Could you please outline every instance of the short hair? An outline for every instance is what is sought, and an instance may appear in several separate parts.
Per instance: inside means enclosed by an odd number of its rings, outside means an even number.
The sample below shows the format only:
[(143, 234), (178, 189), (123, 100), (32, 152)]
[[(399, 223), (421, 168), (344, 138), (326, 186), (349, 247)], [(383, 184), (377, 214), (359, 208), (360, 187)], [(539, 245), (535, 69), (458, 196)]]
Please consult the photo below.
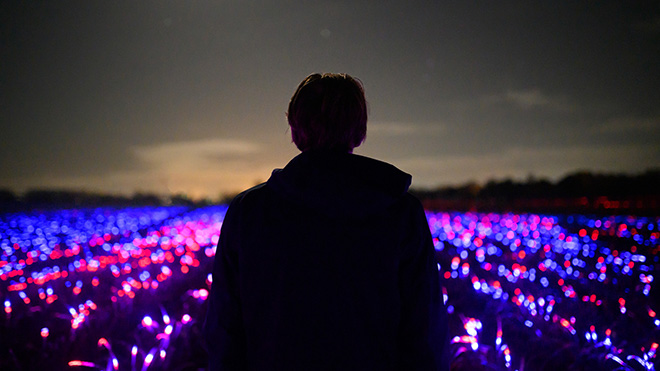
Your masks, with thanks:
[(347, 74), (317, 73), (309, 76), (301, 82), (290, 101), (287, 114), (288, 122), (291, 128), (293, 141), (302, 152), (317, 149), (336, 150), (350, 152), (364, 141), (366, 136), (367, 108), (363, 87), (360, 81)]

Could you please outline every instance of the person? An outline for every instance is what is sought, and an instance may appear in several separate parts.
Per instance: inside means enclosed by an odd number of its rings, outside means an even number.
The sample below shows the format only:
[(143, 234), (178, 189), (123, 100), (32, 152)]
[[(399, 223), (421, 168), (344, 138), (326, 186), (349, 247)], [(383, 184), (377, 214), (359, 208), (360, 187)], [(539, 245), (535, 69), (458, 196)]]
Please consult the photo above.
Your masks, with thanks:
[(407, 192), (412, 177), (390, 164), (351, 153), (366, 137), (367, 107), (361, 82), (346, 74), (312, 74), (300, 83), (289, 104), (287, 115), (293, 141), (301, 152), (282, 169), (275, 169), (268, 181), (243, 192), (231, 202), (224, 219), (214, 262), (213, 281), (204, 331), (212, 370), (448, 370), (446, 312), (442, 298), (435, 252), (425, 214), (420, 202)]

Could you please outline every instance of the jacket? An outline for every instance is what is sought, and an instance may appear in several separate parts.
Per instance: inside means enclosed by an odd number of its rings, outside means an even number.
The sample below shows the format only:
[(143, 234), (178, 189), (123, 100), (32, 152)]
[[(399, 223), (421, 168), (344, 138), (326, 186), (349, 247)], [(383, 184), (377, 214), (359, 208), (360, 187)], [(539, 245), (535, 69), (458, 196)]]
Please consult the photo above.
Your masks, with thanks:
[(205, 329), (211, 370), (448, 370), (447, 347), (447, 315), (443, 304), (435, 253), (424, 211), (419, 201), (407, 192), (412, 177), (390, 164), (355, 154), (324, 151), (306, 151), (295, 157), (282, 169), (275, 169), (268, 181), (241, 193), (231, 202), (224, 219), (214, 261), (213, 280)]

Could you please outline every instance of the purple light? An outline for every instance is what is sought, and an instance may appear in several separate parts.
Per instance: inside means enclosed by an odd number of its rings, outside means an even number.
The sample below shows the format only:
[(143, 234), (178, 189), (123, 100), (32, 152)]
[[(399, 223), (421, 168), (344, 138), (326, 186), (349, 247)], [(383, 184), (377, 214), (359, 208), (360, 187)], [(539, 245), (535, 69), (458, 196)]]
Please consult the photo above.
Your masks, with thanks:
[[(547, 327), (559, 327), (572, 334), (579, 330), (581, 343), (588, 336), (589, 343), (606, 347), (614, 354), (652, 357), (640, 349), (650, 349), (650, 335), (641, 335), (636, 339), (621, 333), (610, 337), (594, 330), (581, 332), (595, 323), (600, 328), (614, 328), (613, 323), (601, 323), (605, 317), (634, 322), (651, 335), (660, 325), (650, 299), (656, 275), (659, 218), (630, 216), (590, 217), (575, 215), (546, 216), (508, 213), (438, 213), (426, 212), (440, 269), (449, 291), (442, 294), (452, 322), (465, 316), (464, 295), (477, 295), (488, 301), (497, 301), (497, 307), (519, 319), (516, 324), (535, 333), (551, 334)], [(196, 288), (187, 292), (197, 299), (186, 302), (187, 308), (168, 307), (169, 315), (159, 303), (147, 304), (138, 315), (161, 310), (164, 328), (162, 334), (152, 330), (158, 324), (149, 316), (143, 317), (136, 331), (138, 335), (161, 342), (154, 355), (188, 328), (179, 326), (197, 320), (213, 279), (210, 268), (225, 208), (191, 210), (179, 208), (108, 209), (48, 212), (40, 215), (18, 214), (10, 217), (0, 215), (0, 278), (7, 289), (0, 292), (10, 323), (14, 324), (29, 311), (68, 316), (73, 330), (85, 325), (88, 318), (103, 318), (97, 312), (132, 311), (132, 299), (146, 303), (190, 277), (202, 277), (202, 281), (186, 286)], [(502, 352), (505, 361), (517, 368), (517, 360), (501, 348), (509, 335), (506, 331), (487, 343)], [(106, 352), (108, 367), (118, 369), (119, 360)], [(640, 350), (635, 354), (613, 353), (624, 340), (626, 352)], [(470, 324), (465, 332), (479, 334), (479, 329)], [(561, 318), (576, 317), (564, 327)], [(480, 347), (476, 341), (465, 348)], [(173, 323), (170, 316), (182, 319)], [(182, 268), (195, 274), (183, 274)], [(620, 297), (625, 304), (616, 303)], [(120, 353), (127, 355), (129, 348)]]

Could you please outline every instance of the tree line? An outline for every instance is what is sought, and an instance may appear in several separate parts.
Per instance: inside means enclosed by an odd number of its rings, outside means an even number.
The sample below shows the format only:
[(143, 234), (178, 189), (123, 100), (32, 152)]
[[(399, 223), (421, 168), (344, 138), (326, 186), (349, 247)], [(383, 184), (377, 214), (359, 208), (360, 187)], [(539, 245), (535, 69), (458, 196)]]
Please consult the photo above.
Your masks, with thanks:
[(157, 195), (152, 193), (138, 192), (130, 196), (64, 189), (42, 189), (30, 190), (21, 195), (5, 189), (0, 191), (0, 212), (10, 212), (41, 209), (104, 207), (129, 207), (174, 205), (197, 206), (211, 204), (210, 200), (195, 201), (183, 194), (179, 194), (164, 196)]
[(435, 189), (417, 189), (410, 191), (420, 199), (428, 209), (476, 210), (493, 211), (546, 211), (569, 212), (631, 212), (657, 215), (660, 210), (660, 169), (651, 169), (639, 174), (602, 174), (585, 171), (570, 173), (556, 182), (530, 177), (522, 182), (510, 179), (488, 181), (485, 185), (470, 183), (457, 186), (440, 187)]
[[(601, 174), (585, 171), (571, 173), (555, 182), (530, 176), (524, 182), (510, 179), (491, 180), (482, 185), (473, 182), (456, 186), (445, 186), (432, 189), (412, 189), (411, 192), (421, 200), (427, 208), (436, 209), (501, 211), (509, 210), (518, 211), (587, 211), (612, 209), (611, 211), (631, 211), (657, 214), (660, 209), (660, 169), (652, 169), (639, 174)], [(222, 196), (216, 200), (193, 200), (185, 194), (179, 194), (163, 196), (150, 193), (138, 192), (130, 196), (106, 194), (102, 193), (61, 189), (42, 189), (30, 190), (20, 195), (8, 190), (0, 190), (0, 212), (8, 212), (38, 209), (101, 207), (151, 206), (174, 205), (198, 206), (230, 202), (234, 195)]]

